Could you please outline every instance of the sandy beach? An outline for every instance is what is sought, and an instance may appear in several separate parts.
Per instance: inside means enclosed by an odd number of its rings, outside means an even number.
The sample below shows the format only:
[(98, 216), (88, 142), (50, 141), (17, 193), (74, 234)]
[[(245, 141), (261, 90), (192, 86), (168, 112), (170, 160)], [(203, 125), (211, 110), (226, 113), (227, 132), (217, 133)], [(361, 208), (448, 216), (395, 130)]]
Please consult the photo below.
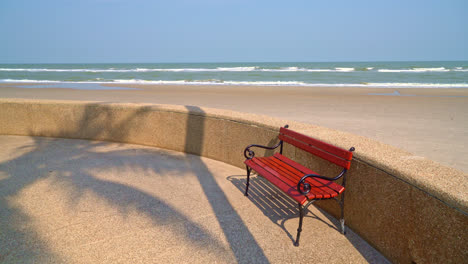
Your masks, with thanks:
[(159, 85), (119, 85), (123, 87), (132, 87), (138, 90), (85, 90), (54, 88), (39, 88), (31, 89), (14, 87), (21, 84), (6, 84), (0, 84), (0, 97), (8, 98), (78, 100), (112, 102), (151, 103), (201, 106), (267, 115), (289, 120), (293, 120), (331, 128), (371, 138), (397, 147), (468, 173), (468, 151), (465, 146), (468, 141), (468, 89), (405, 89), (397, 88), (393, 89), (371, 88), (291, 87), (231, 86)]

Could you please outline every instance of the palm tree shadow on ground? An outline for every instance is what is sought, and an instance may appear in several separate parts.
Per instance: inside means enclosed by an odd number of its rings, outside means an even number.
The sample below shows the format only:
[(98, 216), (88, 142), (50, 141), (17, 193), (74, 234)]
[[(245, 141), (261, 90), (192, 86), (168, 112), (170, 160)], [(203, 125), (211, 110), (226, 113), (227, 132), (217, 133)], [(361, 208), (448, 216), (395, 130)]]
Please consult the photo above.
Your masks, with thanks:
[[(222, 229), (225, 236), (226, 237), (238, 263), (269, 263), (262, 249), (257, 243), (255, 239), (242, 220), (240, 216), (234, 209), (221, 188), (216, 181), (213, 174), (209, 173), (197, 173), (197, 177), (209, 202)], [(203, 150), (205, 127), (205, 113), (201, 108), (194, 106), (185, 106), (190, 113), (187, 122), (187, 130), (185, 148), (184, 152), (196, 154), (199, 160)], [(233, 226), (224, 220), (228, 217), (237, 225)], [(200, 166), (205, 166), (204, 170), (208, 170), (202, 161)]]
[[(192, 155), (176, 155), (170, 158), (179, 159), (182, 166), (169, 166), (163, 162), (154, 162), (154, 158), (159, 154), (157, 150), (139, 153), (129, 150), (117, 150), (104, 153), (96, 152), (96, 148), (107, 146), (105, 142), (85, 142), (81, 140), (67, 140), (66, 148), (60, 148), (63, 140), (35, 137), (31, 145), (17, 149), (24, 154), (0, 163), (0, 175), (6, 175), (0, 178), (0, 255), (0, 261), (49, 262), (55, 261), (64, 262), (37, 234), (37, 230), (31, 228), (32, 221), (24, 210), (11, 202), (12, 198), (41, 180), (53, 180), (54, 185), (65, 187), (70, 192), (66, 202), (71, 210), (76, 207), (81, 198), (87, 193), (91, 193), (117, 210), (122, 217), (127, 217), (130, 212), (136, 211), (151, 219), (153, 225), (164, 225), (178, 236), (198, 247), (205, 247), (209, 243), (211, 250), (224, 254), (231, 250), (238, 262), (250, 262), (245, 258), (253, 256), (241, 252), (243, 243), (251, 243), (250, 251), (255, 254), (258, 262), (266, 263), (268, 261), (248, 230), (230, 204), (209, 170), (200, 158)], [(120, 170), (124, 168), (142, 171), (142, 178), (148, 172), (153, 175), (163, 175), (169, 172), (174, 175), (195, 171), (204, 192), (229, 243), (230, 249), (226, 249), (223, 245), (199, 224), (188, 218), (171, 205), (149, 193), (128, 185), (95, 177), (91, 171), (96, 170)], [(100, 106), (98, 112), (95, 104), (90, 104), (86, 108), (77, 131), (63, 130), (58, 136), (63, 138), (86, 135), (86, 138), (99, 138), (102, 134), (110, 132), (99, 130), (99, 123), (104, 119), (117, 124), (112, 129), (118, 132), (117, 141), (125, 142), (130, 130), (129, 125), (135, 123), (134, 119), (151, 113), (151, 108), (140, 108), (134, 111), (124, 120), (116, 121), (111, 108)], [(186, 142), (194, 142), (192, 129), (204, 129), (203, 120), (198, 119), (204, 114), (198, 109), (187, 107), (190, 112), (195, 111), (196, 115), (189, 113), (187, 123)], [(227, 215), (239, 220), (235, 230), (221, 220)], [(201, 151), (202, 141), (196, 145), (191, 144), (190, 150)], [(103, 156), (107, 159), (118, 160), (117, 164), (102, 162)], [(183, 229), (170, 224), (176, 220), (182, 222)], [(242, 234), (241, 238), (233, 234), (240, 230)], [(44, 131), (44, 135), (50, 134)]]

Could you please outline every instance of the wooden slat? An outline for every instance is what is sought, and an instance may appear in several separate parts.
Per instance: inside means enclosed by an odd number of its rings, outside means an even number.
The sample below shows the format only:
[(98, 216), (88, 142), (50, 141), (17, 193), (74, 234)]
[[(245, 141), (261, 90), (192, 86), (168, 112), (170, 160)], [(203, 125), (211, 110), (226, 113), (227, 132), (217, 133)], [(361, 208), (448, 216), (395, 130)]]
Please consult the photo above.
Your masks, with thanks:
[(246, 160), (244, 163), (268, 180), (299, 203), (304, 204), (307, 200), (325, 198), (335, 197), (344, 191), (345, 188), (333, 182), (322, 179), (314, 178), (309, 178), (305, 181), (311, 184), (311, 191), (305, 196), (297, 191), (297, 183), (302, 176), (306, 174), (318, 174), (313, 171), (285, 157), (278, 153), (277, 152), (274, 156), (268, 157), (255, 158), (251, 160)]
[(344, 168), (349, 169), (350, 167), (350, 161), (345, 160), (331, 154), (312, 147), (300, 141), (295, 140), (291, 138), (289, 138), (283, 135), (279, 135), (279, 139), (289, 143), (295, 146), (313, 154)]
[[(278, 153), (275, 153), (274, 156), (275, 157), (287, 164), (297, 169), (305, 174), (315, 174), (319, 175), (319, 174), (304, 166), (282, 155)], [(334, 182), (329, 181), (324, 179), (316, 178), (313, 179), (323, 184), (327, 184), (327, 187), (331, 189), (336, 192), (341, 193), (344, 191), (344, 187)]]
[(327, 143), (313, 138), (299, 133), (282, 127), (279, 132), (287, 136), (298, 140), (311, 145), (322, 150), (330, 153), (343, 159), (347, 160), (351, 160), (352, 158), (353, 153), (352, 152), (333, 145)]
[(252, 160), (259, 165), (264, 167), (268, 169), (274, 176), (279, 178), (288, 185), (290, 186), (294, 186), (296, 181), (295, 180), (290, 178), (287, 176), (283, 175), (283, 171), (279, 170), (270, 164), (268, 160), (263, 158), (256, 158)]
[[(313, 193), (320, 194), (324, 197), (321, 198), (328, 198), (333, 197), (338, 195), (338, 192), (328, 186), (332, 182), (321, 179), (322, 183), (315, 178), (306, 178), (306, 182), (310, 184), (312, 188), (311, 191)], [(267, 159), (272, 163), (273, 163), (276, 168), (281, 170), (290, 177), (295, 179), (294, 183), (296, 187), (302, 177), (306, 174), (294, 168), (273, 156)], [(318, 173), (313, 173), (316, 174)]]
[[(326, 180), (318, 178), (307, 178), (306, 181), (307, 183), (311, 184), (316, 187), (321, 189), (324, 192), (328, 194), (332, 197), (334, 197), (338, 195), (339, 194), (338, 190), (342, 187), (341, 186), (331, 181)], [(304, 173), (294, 167), (290, 167), (291, 169), (291, 173), (295, 173), (299, 178), (298, 182), (305, 174), (311, 174), (309, 173)], [(290, 166), (290, 165), (281, 160), (276, 157), (274, 159), (281, 163), (286, 167)], [(318, 173), (311, 171), (312, 174), (316, 174), (319, 175)]]
[[(289, 171), (284, 167), (275, 163), (270, 159), (269, 158), (261, 159), (261, 161), (272, 168), (280, 174), (282, 178), (284, 178), (288, 180), (286, 183), (293, 187), (297, 189), (297, 185), (300, 179), (304, 174), (300, 177)], [(311, 191), (306, 195), (309, 199), (320, 198), (330, 198), (332, 194), (326, 191), (312, 183), (310, 183), (311, 185)]]
[(296, 189), (292, 188), (279, 179), (273, 175), (263, 167), (257, 164), (251, 160), (246, 160), (244, 163), (251, 168), (268, 180), (289, 196), (298, 202), (298, 203), (303, 204), (308, 200), (305, 196), (299, 193)]
[(255, 164), (256, 163), (263, 168), (280, 181), (284, 183), (288, 188), (287, 194), (291, 194), (290, 193), (296, 194), (300, 196), (304, 196), (306, 201), (307, 200), (325, 198), (322, 192), (317, 188), (312, 188), (314, 191), (304, 195), (297, 191), (297, 183), (290, 180), (279, 172), (274, 169), (270, 167), (268, 167), (268, 164), (262, 162), (265, 160), (254, 159)]
[(290, 185), (298, 184), (296, 183), (299, 181), (298, 177), (294, 174), (289, 172), (286, 168), (282, 168), (281, 165), (278, 165), (271, 160), (269, 156), (269, 158), (263, 159), (260, 160), (270, 167), (273, 168), (278, 171), (286, 177), (290, 181)]

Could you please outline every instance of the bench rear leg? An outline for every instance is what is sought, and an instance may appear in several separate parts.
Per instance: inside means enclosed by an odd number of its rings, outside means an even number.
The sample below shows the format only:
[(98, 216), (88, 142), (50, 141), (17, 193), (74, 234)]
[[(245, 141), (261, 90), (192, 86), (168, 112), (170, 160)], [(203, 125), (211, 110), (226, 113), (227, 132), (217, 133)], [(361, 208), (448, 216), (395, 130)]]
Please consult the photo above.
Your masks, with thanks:
[(297, 235), (296, 240), (294, 244), (294, 246), (298, 247), (299, 246), (300, 234), (302, 230), (302, 226), (304, 214), (304, 210), (301, 204), (298, 204), (299, 212), (300, 215), (299, 224), (297, 231)]
[(342, 195), (340, 202), (339, 200), (339, 202), (341, 209), (341, 217), (340, 221), (341, 227), (341, 232), (344, 236), (346, 233), (345, 221), (344, 216), (344, 199), (345, 197), (343, 192)]
[(248, 192), (249, 184), (251, 169), (246, 165), (247, 175), (247, 180), (246, 185), (245, 196), (248, 196)]

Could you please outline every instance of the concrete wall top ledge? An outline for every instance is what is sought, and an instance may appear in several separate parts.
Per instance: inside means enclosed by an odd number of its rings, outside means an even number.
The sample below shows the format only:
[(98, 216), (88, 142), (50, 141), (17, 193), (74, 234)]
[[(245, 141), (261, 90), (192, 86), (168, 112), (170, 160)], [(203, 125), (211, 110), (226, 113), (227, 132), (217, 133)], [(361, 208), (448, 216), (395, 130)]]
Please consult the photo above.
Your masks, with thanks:
[(416, 156), (411, 153), (371, 139), (356, 135), (323, 127), (291, 121), (287, 121), (272, 117), (226, 110), (189, 106), (149, 104), (117, 103), (74, 101), (40, 100), (10, 99), (0, 99), (0, 117), (2, 105), (21, 104), (70, 105), (95, 105), (106, 106), (116, 110), (126, 108), (139, 109), (143, 108), (148, 111), (171, 112), (203, 116), (207, 118), (221, 119), (244, 124), (261, 127), (267, 130), (277, 131), (282, 126), (289, 124), (291, 129), (349, 150), (352, 145), (357, 149), (353, 157), (416, 187), (468, 216), (468, 187), (467, 174), (455, 169), (440, 164), (423, 157)]

